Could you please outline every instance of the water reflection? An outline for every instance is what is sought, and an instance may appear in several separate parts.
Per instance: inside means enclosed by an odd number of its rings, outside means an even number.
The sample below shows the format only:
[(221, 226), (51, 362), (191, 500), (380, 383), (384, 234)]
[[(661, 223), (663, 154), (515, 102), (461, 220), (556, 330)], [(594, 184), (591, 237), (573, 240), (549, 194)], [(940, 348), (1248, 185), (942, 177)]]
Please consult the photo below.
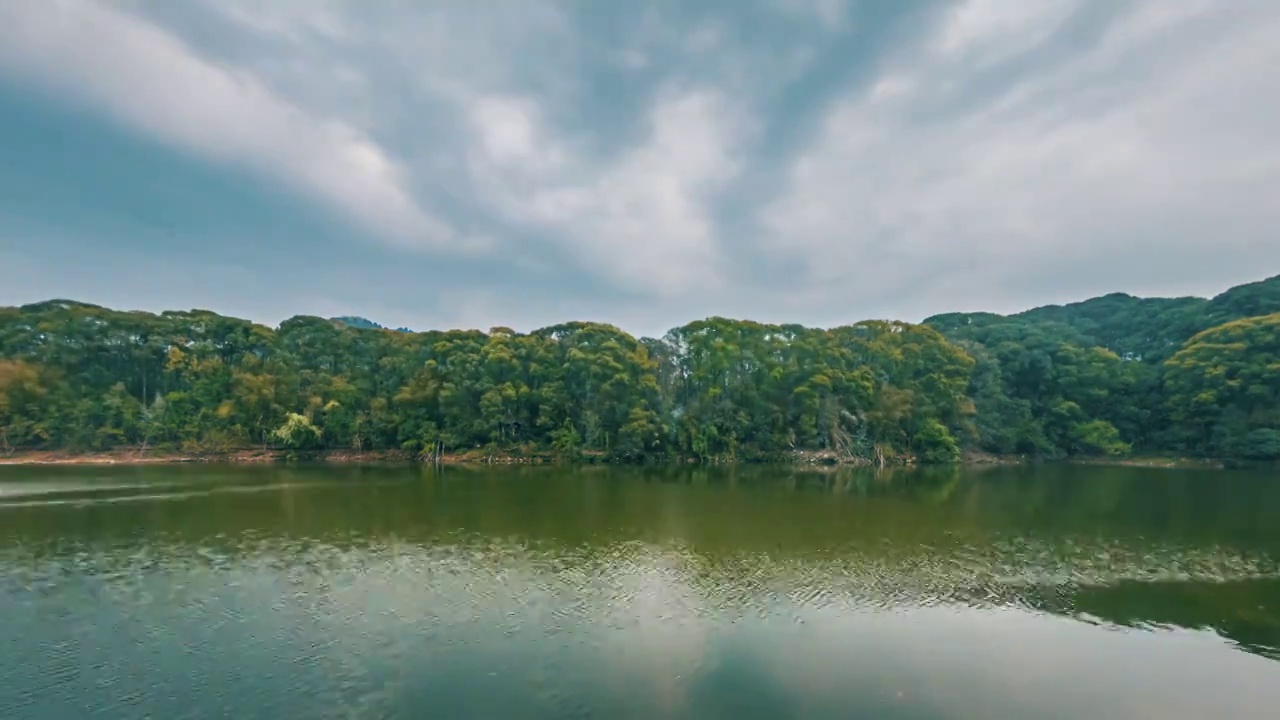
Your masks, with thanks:
[(641, 470), (309, 468), (0, 469), (0, 615), (15, 631), (0, 644), (0, 716), (49, 718), (85, 715), (181, 717), (423, 717), (852, 717), (885, 718), (1056, 717), (1268, 717), (1280, 697), (1280, 613), (1280, 493), (1271, 477), (1084, 467), (891, 474), (781, 472), (775, 469)]

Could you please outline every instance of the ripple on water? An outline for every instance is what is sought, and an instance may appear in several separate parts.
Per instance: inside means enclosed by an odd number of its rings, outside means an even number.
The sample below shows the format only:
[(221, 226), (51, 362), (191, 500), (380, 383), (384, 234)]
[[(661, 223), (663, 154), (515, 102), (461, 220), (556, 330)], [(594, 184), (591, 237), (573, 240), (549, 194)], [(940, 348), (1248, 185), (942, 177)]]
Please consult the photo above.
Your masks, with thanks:
[[(504, 678), (519, 677), (519, 687), (531, 688), (546, 716), (585, 716), (606, 705), (608, 688), (624, 696), (637, 682), (656, 688), (649, 700), (673, 714), (695, 679), (719, 672), (708, 650), (735, 625), (816, 622), (832, 614), (901, 613), (923, 608), (1022, 609), (1072, 615), (1071, 594), (1080, 587), (1163, 581), (1215, 583), (1278, 577), (1274, 559), (1221, 546), (1133, 545), (1080, 538), (1068, 543), (1014, 537), (978, 544), (842, 547), (814, 557), (764, 552), (705, 554), (688, 545), (635, 542), (568, 546), (460, 535), (439, 543), (375, 540), (343, 543), (248, 533), (199, 544), (147, 540), (0, 550), (0, 611), (13, 622), (40, 629), (40, 641), (21, 633), (6, 640), (0, 678), (0, 715), (20, 718), (49, 705), (48, 697), (94, 698), (96, 711), (121, 718), (145, 712), (178, 718), (198, 705), (203, 715), (291, 713), (388, 712), (431, 688), (447, 692), (436, 678), (451, 678), (492, 701), (486, 708), (506, 707)], [(234, 694), (247, 673), (255, 677), (253, 700)], [(156, 695), (160, 687), (178, 688), (171, 699)], [(590, 688), (575, 681), (589, 666)]]

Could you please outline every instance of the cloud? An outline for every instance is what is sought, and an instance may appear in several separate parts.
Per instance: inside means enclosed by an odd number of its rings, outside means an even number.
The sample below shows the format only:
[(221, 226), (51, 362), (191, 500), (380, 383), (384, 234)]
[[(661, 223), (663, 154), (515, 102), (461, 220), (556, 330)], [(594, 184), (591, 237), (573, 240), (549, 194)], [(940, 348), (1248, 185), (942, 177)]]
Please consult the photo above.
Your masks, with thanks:
[(968, 0), (955, 5), (936, 40), (936, 48), (943, 55), (951, 58), (978, 57), (980, 63), (984, 64), (1023, 53), (1046, 41), (1081, 4), (1076, 0), (1042, 0), (1036, 3), (1028, 3), (1017, 0)]
[(849, 0), (773, 0), (777, 8), (786, 14), (796, 17), (816, 19), (823, 28), (829, 31), (838, 31), (846, 29), (849, 18)]
[[(403, 6), (391, 17), (343, 3), (253, 5), (239, 2), (202, 6), (210, 16), (220, 18), (238, 40), (209, 49), (222, 59), (208, 60), (176, 30), (166, 29), (159, 8), (141, 3), (137, 12), (67, 0), (46, 5), (28, 4), (12, 9), (13, 42), (4, 52), (21, 74), (32, 76), (156, 138), (212, 159), (257, 169), (342, 210), (397, 246), (456, 250), (462, 245), (504, 244), (517, 256), (537, 256), (530, 243), (552, 242), (583, 266), (634, 292), (666, 295), (713, 283), (717, 275), (716, 229), (707, 207), (717, 186), (732, 175), (733, 128), (726, 104), (713, 90), (667, 91), (656, 96), (645, 113), (644, 133), (633, 145), (588, 152), (573, 146), (580, 138), (555, 128), (542, 108), (576, 93), (572, 73), (551, 72), (566, 66), (549, 55), (545, 41), (563, 37), (565, 19), (555, 5), (538, 4), (507, 14), (476, 13), (455, 2), (424, 9)], [(385, 102), (394, 84), (408, 88), (416, 123), (440, 131), (443, 143), (430, 149), (432, 158), (406, 164), (373, 136), (393, 129), (392, 112), (360, 112), (354, 108)], [(462, 196), (479, 226), (461, 234), (452, 223), (424, 210), (420, 197)], [(688, 52), (703, 53), (718, 37), (703, 27), (687, 37)], [(282, 61), (282, 57), (305, 57), (322, 71), (310, 74)], [(522, 64), (514, 53), (525, 46), (542, 50), (538, 62)], [(325, 92), (335, 76), (352, 87)], [(538, 93), (512, 94), (533, 85)]]
[[(814, 302), (839, 298), (848, 303), (940, 310), (945, 306), (1024, 305), (1037, 292), (1042, 303), (1058, 295), (1117, 289), (1139, 290), (1159, 277), (1166, 284), (1208, 282), (1207, 291), (1220, 289), (1221, 276), (1259, 274), (1258, 266), (1280, 264), (1280, 245), (1273, 240), (1280, 207), (1266, 199), (1280, 191), (1280, 148), (1273, 139), (1280, 112), (1276, 68), (1280, 66), (1280, 8), (1259, 2), (1231, 6), (1170, 0), (1129, 3), (1116, 15), (1097, 20), (1099, 5), (1075, 0), (1033, 4), (972, 0), (949, 12), (922, 41), (902, 46), (873, 81), (841, 96), (827, 111), (819, 133), (787, 167), (787, 189), (760, 214), (765, 247), (775, 255), (804, 257), (806, 291)], [(1090, 33), (1079, 30), (1088, 18), (1097, 24)]]
[(248, 168), (283, 181), (295, 189), (314, 196), (404, 246), (456, 247), (465, 240), (443, 221), (424, 211), (409, 190), (404, 168), (367, 134), (336, 118), (314, 115), (280, 97), (251, 73), (199, 57), (176, 36), (111, 4), (70, 0), (10, 3), (0, 14), (0, 59), (8, 72), (43, 83), (160, 140), (212, 160)]
[[(647, 333), (710, 314), (827, 325), (881, 315), (909, 319), (956, 308), (1010, 310), (1113, 291), (1204, 294), (1275, 271), (1280, 255), (1271, 230), (1280, 219), (1277, 78), (1280, 7), (1257, 0), (1225, 5), (1207, 0), (936, 0), (924, 3), (858, 3), (847, 0), (755, 0), (750, 3), (610, 4), (608, 10), (552, 0), (512, 3), (501, 11), (464, 1), (362, 3), (346, 0), (24, 1), (0, 5), (0, 85), (61, 100), (187, 155), (269, 179), (305, 199), (290, 208), (266, 196), (262, 240), (314, 254), (309, 281), (270, 274), (273, 295), (422, 328), (443, 322), (520, 326), (588, 316)], [(216, 245), (215, 231), (175, 209), (165, 215), (166, 256), (179, 263), (183, 243)], [(320, 252), (314, 223), (290, 222), (309, 203), (344, 216)], [(53, 217), (19, 219), (61, 237), (76, 231)], [(320, 276), (351, 278), (347, 285), (315, 289)], [(187, 254), (238, 263), (233, 251), (194, 253)], [(244, 307), (252, 298), (228, 297), (226, 306)]]
[(611, 159), (596, 163), (577, 155), (545, 126), (544, 116), (535, 104), (523, 98), (493, 97), (480, 99), (470, 108), (479, 151), (472, 155), (471, 170), (484, 194), (492, 200), (499, 211), (518, 222), (545, 228), (588, 266), (595, 267), (622, 285), (664, 296), (713, 287), (722, 280), (719, 271), (723, 264), (709, 207), (716, 191), (735, 176), (734, 144), (739, 134), (725, 100), (713, 93), (691, 90), (660, 95), (650, 108), (643, 140)]

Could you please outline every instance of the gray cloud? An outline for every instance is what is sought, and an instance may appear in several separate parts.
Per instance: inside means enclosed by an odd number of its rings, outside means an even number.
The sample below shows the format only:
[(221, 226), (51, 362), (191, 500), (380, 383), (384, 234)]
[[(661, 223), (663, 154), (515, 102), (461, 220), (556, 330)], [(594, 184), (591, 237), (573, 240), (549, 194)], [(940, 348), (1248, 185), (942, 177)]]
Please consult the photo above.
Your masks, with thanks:
[(301, 191), (311, 193), (374, 228), (393, 241), (414, 245), (423, 243), (447, 247), (463, 242), (448, 225), (425, 211), (407, 190), (404, 169), (367, 135), (338, 118), (315, 115), (277, 95), (252, 74), (198, 57), (178, 38), (148, 22), (104, 3), (55, 0), (9, 4), (0, 16), (0, 59), (10, 72), (36, 78), (163, 141), (217, 161), (242, 165), (276, 176)]
[(912, 319), (958, 307), (1009, 310), (1106, 291), (1205, 293), (1275, 272), (1280, 254), (1272, 229), (1280, 218), (1280, 147), (1272, 136), (1280, 121), (1280, 5), (1254, 0), (1225, 5), (1207, 0), (942, 0), (895, 7), (912, 21), (892, 22), (849, 0), (772, 0), (695, 6), (661, 2), (606, 12), (539, 0), (493, 8), (461, 1), (365, 3), (325, 0), (89, 3), (27, 0), (0, 7), (0, 73), (43, 87), (185, 152), (259, 173), (344, 215), (395, 256), (441, 258), (463, 251), (479, 264), (431, 274), (431, 287), (416, 292), (407, 273), (362, 290), (273, 289), (273, 303), (298, 298), (297, 312), (364, 312), (385, 323), (535, 326), (573, 317), (599, 318), (648, 334), (708, 313), (830, 325), (878, 315)]
[[(1216, 291), (1226, 281), (1268, 273), (1280, 265), (1280, 245), (1273, 237), (1280, 206), (1266, 199), (1280, 191), (1280, 148), (1272, 131), (1280, 121), (1278, 87), (1280, 7), (1265, 3), (1136, 2), (1068, 54), (1037, 55), (1071, 17), (1092, 7), (1078, 0), (1034, 4), (975, 0), (955, 9), (924, 41), (888, 61), (876, 83), (850, 91), (830, 108), (818, 138), (790, 164), (788, 189), (768, 206), (762, 218), (771, 251), (806, 257), (813, 303), (838, 297), (862, 306), (912, 293), (892, 304), (930, 310), (959, 306), (1008, 308), (1095, 291), (1161, 289)], [(965, 96), (971, 87), (991, 84), (992, 73), (1006, 78), (976, 103)]]
[(639, 145), (601, 163), (586, 163), (542, 127), (535, 105), (517, 99), (488, 98), (472, 106), (479, 151), (473, 155), (472, 171), (482, 193), (492, 201), (496, 209), (516, 221), (545, 227), (551, 235), (570, 245), (576, 255), (622, 284), (664, 296), (719, 285), (723, 262), (705, 196), (736, 174), (732, 148), (735, 131), (732, 118), (723, 100), (713, 94), (692, 91), (671, 94), (656, 101), (649, 115), (646, 137)]

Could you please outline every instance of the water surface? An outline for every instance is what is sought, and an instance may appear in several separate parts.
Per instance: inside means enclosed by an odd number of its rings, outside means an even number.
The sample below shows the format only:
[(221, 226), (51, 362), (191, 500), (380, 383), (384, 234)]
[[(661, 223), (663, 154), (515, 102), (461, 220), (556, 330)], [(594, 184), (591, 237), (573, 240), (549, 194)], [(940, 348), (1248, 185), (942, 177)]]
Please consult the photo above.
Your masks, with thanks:
[(1214, 718), (1274, 718), (1280, 699), (1280, 481), (1266, 473), (1081, 467), (1007, 468), (887, 473), (803, 473), (774, 468), (718, 470), (250, 467), (0, 468), (0, 718), (460, 718)]

